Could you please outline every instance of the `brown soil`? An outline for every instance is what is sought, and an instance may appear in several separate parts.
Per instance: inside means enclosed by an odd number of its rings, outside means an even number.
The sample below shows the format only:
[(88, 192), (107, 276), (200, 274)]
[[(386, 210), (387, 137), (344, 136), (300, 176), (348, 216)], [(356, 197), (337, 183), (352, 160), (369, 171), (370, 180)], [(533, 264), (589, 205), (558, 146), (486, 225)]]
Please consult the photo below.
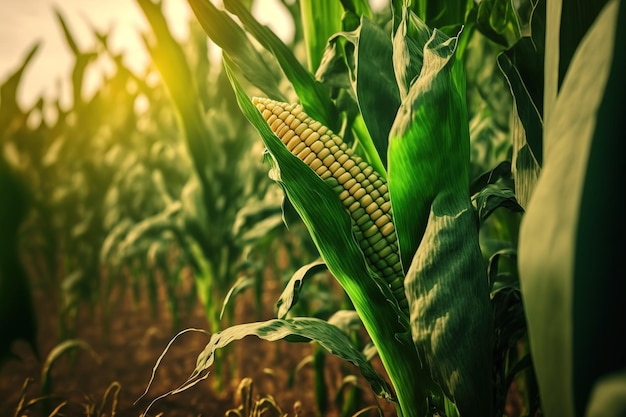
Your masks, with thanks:
[[(15, 343), (14, 350), (22, 361), (9, 361), (0, 371), (0, 416), (13, 416), (21, 409), (19, 416), (47, 416), (59, 405), (59, 416), (99, 416), (136, 417), (142, 414), (152, 399), (182, 384), (194, 369), (197, 357), (208, 341), (208, 336), (200, 333), (185, 333), (174, 343), (157, 372), (148, 394), (135, 404), (147, 386), (153, 367), (169, 341), (180, 330), (191, 328), (208, 329), (207, 321), (200, 304), (194, 305), (175, 328), (167, 311), (163, 294), (159, 303), (163, 307), (154, 318), (145, 299), (136, 305), (129, 294), (120, 295), (112, 307), (111, 325), (108, 331), (103, 330), (101, 308), (91, 310), (85, 306), (80, 311), (76, 338), (86, 341), (97, 355), (97, 359), (85, 350), (73, 350), (75, 355), (64, 354), (52, 365), (52, 386), (48, 412), (42, 410), (43, 402), (37, 399), (41, 394), (41, 370), (43, 366), (24, 342)], [(288, 416), (313, 417), (318, 415), (313, 386), (313, 370), (309, 364), (296, 372), (291, 386), (288, 377), (303, 359), (313, 351), (312, 345), (283, 342), (267, 342), (251, 336), (233, 344), (224, 351), (229, 358), (221, 362), (233, 364), (224, 373), (222, 388), (218, 387), (219, 379), (214, 371), (203, 381), (183, 393), (168, 396), (156, 402), (150, 409), (149, 415), (170, 417), (224, 416), (226, 411), (237, 407), (241, 402), (236, 388), (244, 378), (251, 378), (254, 384), (253, 400), (270, 395)], [(339, 411), (333, 400), (343, 377), (353, 374), (358, 376), (363, 396), (362, 407), (380, 404), (385, 416), (394, 416), (393, 406), (374, 396), (367, 383), (353, 366), (329, 355), (325, 367), (330, 403), (329, 410), (324, 416), (339, 416)], [(57, 297), (37, 288), (34, 297), (39, 322), (38, 343), (43, 360), (58, 343), (58, 325), (59, 309)], [(237, 301), (234, 323), (256, 321), (252, 294), (242, 294)], [(281, 289), (275, 286), (266, 290), (267, 306), (273, 306)], [(263, 320), (273, 318), (271, 308), (264, 313)], [(362, 416), (380, 415), (376, 410)]]

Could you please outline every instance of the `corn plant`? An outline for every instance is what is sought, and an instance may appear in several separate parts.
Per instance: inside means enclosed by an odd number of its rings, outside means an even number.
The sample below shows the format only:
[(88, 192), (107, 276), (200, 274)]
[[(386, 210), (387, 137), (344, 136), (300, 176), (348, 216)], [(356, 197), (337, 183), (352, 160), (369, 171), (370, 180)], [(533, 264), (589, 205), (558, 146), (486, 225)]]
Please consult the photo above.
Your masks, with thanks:
[[(442, 31), (428, 27), (408, 4), (394, 3), (390, 34), (367, 17), (373, 15), (367, 4), (346, 2), (343, 16), (323, 8), (328, 15), (323, 26), (307, 26), (311, 37), (326, 37), (336, 24), (345, 30), (330, 38), (323, 62), (309, 64), (317, 73), (316, 79), (272, 32), (259, 25), (239, 1), (227, 1), (224, 6), (239, 18), (246, 30), (275, 57), (301, 104), (289, 104), (276, 91), (278, 85), (254, 84), (273, 99), (249, 98), (236, 72), (251, 80), (271, 80), (270, 65), (240, 53), (253, 45), (231, 18), (208, 2), (189, 1), (206, 33), (225, 50), (224, 61), (241, 108), (260, 134), (268, 151), (272, 174), (306, 224), (324, 262), (346, 291), (377, 349), (394, 389), (374, 373), (359, 351), (331, 323), (305, 318), (287, 318), (284, 312), (274, 321), (234, 326), (215, 335), (201, 357), (189, 385), (213, 362), (212, 351), (250, 333), (270, 340), (296, 335), (315, 342), (358, 365), (377, 393), (397, 403), (398, 415), (423, 415), (436, 412), (469, 415), (489, 415), (494, 411), (493, 356), (494, 336), (489, 283), (478, 240), (478, 225), (470, 194), (469, 161), (470, 145), (462, 61), (455, 58), (463, 53), (467, 40), (458, 29)], [(232, 33), (229, 40), (222, 36), (224, 27)], [(454, 20), (458, 10), (447, 17)]]
[[(136, 74), (124, 65), (122, 57), (109, 49), (106, 35), (94, 32), (95, 44), (86, 48), (80, 47), (60, 11), (55, 11), (68, 47), (75, 57), (75, 64), (68, 76), (72, 93), (70, 104), (61, 103), (59, 96), (50, 100), (42, 98), (25, 111), (15, 96), (24, 67), (33, 61), (37, 48), (33, 48), (22, 67), (4, 82), (2, 88), (2, 154), (10, 163), (15, 177), (29, 189), (28, 209), (21, 209), (24, 220), (19, 235), (19, 245), (14, 248), (24, 260), (33, 283), (47, 291), (62, 304), (59, 318), (60, 340), (74, 335), (78, 308), (87, 304), (91, 309), (102, 308), (104, 316), (108, 316), (110, 303), (99, 301), (109, 300), (113, 289), (133, 288), (138, 298), (144, 271), (136, 275), (133, 282), (123, 273), (117, 274), (112, 265), (101, 261), (100, 255), (111, 231), (136, 222), (161, 210), (167, 203), (166, 194), (180, 192), (190, 169), (181, 162), (182, 148), (177, 141), (175, 119), (163, 86), (147, 82), (148, 74)], [(86, 70), (96, 70), (97, 59), (109, 59), (112, 66), (96, 90), (89, 95), (85, 92), (84, 75)], [(135, 105), (142, 99), (149, 101), (149, 108), (142, 110)], [(154, 288), (155, 280), (148, 280), (147, 287)], [(167, 179), (167, 184), (159, 181), (159, 174)], [(169, 279), (167, 287), (172, 288), (176, 283)]]

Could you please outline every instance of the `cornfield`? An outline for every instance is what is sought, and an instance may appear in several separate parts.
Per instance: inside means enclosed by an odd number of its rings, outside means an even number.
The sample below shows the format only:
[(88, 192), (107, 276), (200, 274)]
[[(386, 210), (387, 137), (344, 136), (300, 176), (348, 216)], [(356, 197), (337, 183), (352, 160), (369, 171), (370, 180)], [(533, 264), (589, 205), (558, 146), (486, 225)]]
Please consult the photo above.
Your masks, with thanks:
[[(280, 1), (293, 23), (293, 39), (284, 41), (253, 14), (254, 0), (187, 0), (192, 13), (187, 40), (174, 38), (159, 0), (135, 0), (149, 26), (142, 36), (150, 61), (144, 72), (133, 71), (108, 45), (107, 35), (94, 31), (95, 45), (82, 51), (61, 9), (53, 10), (73, 59), (71, 105), (42, 97), (28, 109), (16, 97), (24, 73), (38, 53), (39, 44), (26, 53), (22, 64), (0, 83), (0, 373), (0, 411), (15, 416), (85, 415), (89, 416), (138, 415), (485, 417), (542, 416), (619, 416), (626, 412), (626, 348), (622, 341), (625, 293), (618, 253), (626, 229), (618, 200), (619, 165), (624, 52), (618, 45), (626, 20), (623, 1), (498, 0), (464, 1)], [(85, 94), (85, 71), (99, 59), (108, 59), (114, 67), (92, 95)], [(114, 355), (123, 346), (135, 360)], [(132, 374), (127, 384), (112, 369)], [(208, 53), (210, 45), (222, 51), (219, 59)]]

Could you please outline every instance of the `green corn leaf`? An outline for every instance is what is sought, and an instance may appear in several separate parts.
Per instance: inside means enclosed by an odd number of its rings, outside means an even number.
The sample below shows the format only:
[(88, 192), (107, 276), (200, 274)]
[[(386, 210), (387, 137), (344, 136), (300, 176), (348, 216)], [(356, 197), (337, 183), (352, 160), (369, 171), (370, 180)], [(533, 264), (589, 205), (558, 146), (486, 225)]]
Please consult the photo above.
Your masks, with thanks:
[(357, 16), (362, 17), (366, 17), (370, 19), (374, 18), (374, 14), (368, 1), (369, 0), (342, 0), (341, 2), (344, 9), (348, 12), (350, 12)]
[(242, 89), (225, 59), (226, 68), (242, 110), (260, 134), (273, 160), (273, 176), (283, 188), (288, 198), (306, 225), (326, 265), (345, 290), (362, 319), (365, 327), (376, 345), (396, 391), (400, 406), (406, 417), (415, 415), (425, 408), (426, 395), (416, 395), (415, 390), (422, 386), (418, 360), (414, 350), (406, 338), (407, 322), (386, 284), (372, 275), (353, 235), (350, 217), (335, 193), (319, 176), (286, 148), (279, 138), (274, 135), (262, 116)]
[[(616, 279), (615, 271), (619, 270), (622, 256), (620, 247), (626, 228), (624, 217), (614, 210), (622, 205), (620, 194), (615, 192), (624, 176), (622, 170), (624, 121), (614, 111), (624, 105), (624, 51), (621, 43), (626, 29), (624, 25), (625, 8), (623, 2), (609, 1), (581, 42), (573, 56), (559, 92), (555, 97), (544, 127), (544, 165), (521, 225), (519, 249), (520, 280), (528, 323), (529, 335), (545, 416), (572, 415), (583, 416), (594, 385), (604, 376), (625, 367), (624, 354), (626, 345), (614, 336), (623, 331), (623, 323), (614, 319), (626, 315), (624, 299), (626, 290), (623, 279)], [(553, 92), (559, 63), (549, 57), (557, 55), (558, 45), (548, 35), (546, 46), (546, 88)], [(572, 23), (550, 10), (549, 2), (547, 32), (552, 34), (562, 26)]]
[(209, 38), (231, 57), (233, 64), (241, 73), (244, 77), (271, 97), (284, 98), (279, 85), (281, 80), (249, 40), (246, 34), (234, 20), (223, 11), (217, 9), (210, 0), (187, 0), (196, 17)]
[(390, 134), (389, 153), (389, 187), (403, 266), (408, 269), (425, 229), (431, 206), (436, 196), (444, 191), (464, 197), (469, 191), (468, 169), (469, 157), (469, 136), (462, 69), (461, 65), (454, 65), (454, 53), (457, 38), (450, 38), (435, 29), (424, 49), (424, 64), (419, 77), (413, 84), (399, 110)]
[(432, 30), (412, 12), (408, 6), (402, 5), (401, 12), (394, 15), (394, 25), (396, 29), (393, 35), (393, 61), (394, 71), (401, 99), (405, 99), (410, 89), (412, 84), (419, 75), (421, 71), (424, 57), (424, 45), (428, 42), (432, 35)]
[[(400, 104), (399, 90), (395, 80), (392, 58), (393, 50), (389, 35), (364, 16), (356, 30), (349, 32), (341, 32), (330, 39), (326, 52), (324, 64), (318, 73), (318, 77), (344, 79), (342, 75), (347, 64), (350, 76), (342, 87), (352, 88), (357, 99), (360, 115), (354, 120), (353, 129), (358, 139), (359, 154), (364, 155), (370, 164), (374, 166), (381, 175), (386, 176), (388, 135)], [(364, 122), (367, 134), (359, 130)], [(341, 72), (337, 71), (337, 62), (341, 62)]]
[[(314, 341), (329, 352), (354, 364), (371, 385), (375, 393), (389, 400), (393, 400), (393, 395), (385, 380), (379, 375), (359, 350), (354, 347), (345, 333), (337, 327), (322, 320), (313, 318), (297, 318), (288, 320), (275, 319), (263, 322), (258, 322), (236, 325), (213, 334), (209, 342), (197, 358), (195, 369), (187, 380), (180, 387), (160, 396), (153, 400), (148, 409), (157, 401), (166, 396), (182, 392), (208, 377), (208, 371), (215, 359), (215, 351), (247, 336), (253, 335), (268, 341), (286, 340), (292, 342), (307, 342)], [(151, 380), (146, 391), (147, 392), (162, 358), (172, 342), (161, 356), (154, 368)], [(191, 331), (196, 329), (187, 329)]]
[(263, 47), (272, 52), (286, 76), (292, 85), (300, 101), (308, 115), (324, 124), (334, 131), (339, 131), (339, 121), (335, 107), (325, 87), (317, 81), (307, 69), (301, 65), (289, 47), (282, 42), (270, 29), (262, 25), (254, 18), (246, 7), (239, 0), (224, 0), (224, 6), (241, 20), (245, 28)]
[(495, 187), (493, 186), (481, 190), (474, 198), (477, 207), (478, 215), (478, 219), (480, 224), (484, 223), (495, 210), (501, 207), (508, 209), (515, 212), (523, 212), (523, 210), (517, 202), (513, 190), (506, 188)]
[(379, 157), (385, 169), (387, 168), (387, 150), (389, 133), (400, 104), (400, 94), (395, 80), (393, 68), (393, 50), (389, 35), (368, 19), (363, 17), (358, 31), (357, 44), (354, 51), (355, 73), (354, 88), (361, 113)]
[(443, 1), (421, 0), (414, 1), (412, 7), (419, 18), (425, 22), (428, 26), (433, 27), (442, 28), (448, 26), (458, 26), (464, 24), (467, 15), (474, 5), (474, 0)]
[(221, 311), (220, 312), (219, 317), (221, 320), (227, 308), (237, 295), (243, 292), (250, 287), (254, 286), (256, 280), (254, 276), (247, 275), (243, 275), (238, 278), (232, 286), (224, 298)]
[(479, 3), (476, 20), (477, 26), (489, 39), (506, 47), (514, 45), (521, 38), (521, 31), (514, 4), (511, 0), (484, 0)]
[(326, 44), (328, 40), (332, 35), (341, 30), (341, 19), (343, 11), (340, 2), (321, 2), (314, 0), (301, 0), (299, 3), (308, 61), (308, 68), (311, 73), (315, 73), (322, 59)]
[(322, 261), (317, 260), (301, 267), (293, 274), (282, 293), (277, 303), (277, 317), (280, 319), (284, 319), (290, 310), (297, 302), (301, 288), (305, 279), (327, 269), (326, 264)]
[(436, 29), (424, 47), (422, 71), (404, 99), (390, 134), (389, 157), (389, 188), (403, 266), (407, 273), (404, 285), (409, 304), (412, 337), (424, 364), (449, 399), (455, 402), (461, 415), (490, 415), (492, 407), (491, 368), (493, 341), (489, 289), (486, 270), (478, 242), (478, 222), (469, 198), (469, 130), (462, 63), (455, 60), (457, 37), (449, 38)]

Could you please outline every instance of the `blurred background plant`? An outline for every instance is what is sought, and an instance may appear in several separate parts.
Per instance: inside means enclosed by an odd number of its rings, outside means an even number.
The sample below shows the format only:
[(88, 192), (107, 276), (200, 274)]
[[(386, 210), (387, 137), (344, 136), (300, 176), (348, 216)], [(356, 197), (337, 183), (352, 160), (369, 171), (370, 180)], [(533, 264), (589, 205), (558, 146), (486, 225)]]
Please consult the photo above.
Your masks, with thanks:
[[(81, 48), (61, 9), (54, 9), (61, 33), (74, 60), (70, 75), (71, 99), (68, 104), (41, 96), (32, 106), (24, 109), (18, 98), (24, 72), (32, 65), (40, 44), (34, 45), (16, 70), (2, 81), (0, 108), (0, 155), (2, 206), (1, 321), (0, 355), (6, 360), (15, 340), (26, 339), (37, 349), (37, 329), (29, 285), (44, 292), (59, 305), (58, 343), (80, 337), (78, 325), (82, 314), (101, 318), (101, 335), (108, 339), (112, 316), (129, 292), (137, 305), (146, 300), (155, 319), (163, 314), (159, 295), (163, 291), (173, 329), (199, 301), (205, 312), (207, 327), (215, 331), (233, 320), (232, 299), (246, 289), (254, 290), (256, 316), (266, 313), (261, 302), (269, 268), (279, 283), (296, 264), (310, 261), (316, 252), (294, 217), (290, 230), (284, 228), (279, 189), (268, 181), (263, 162), (263, 148), (238, 108), (219, 59), (212, 61), (208, 40), (194, 19), (189, 22), (189, 37), (181, 42), (173, 37), (160, 2), (136, 1), (149, 25), (142, 38), (151, 60), (143, 71), (131, 70), (122, 54), (112, 52), (108, 41), (110, 34), (92, 29), (93, 45)], [(86, 75), (90, 70), (102, 76), (94, 91), (86, 92)]]

